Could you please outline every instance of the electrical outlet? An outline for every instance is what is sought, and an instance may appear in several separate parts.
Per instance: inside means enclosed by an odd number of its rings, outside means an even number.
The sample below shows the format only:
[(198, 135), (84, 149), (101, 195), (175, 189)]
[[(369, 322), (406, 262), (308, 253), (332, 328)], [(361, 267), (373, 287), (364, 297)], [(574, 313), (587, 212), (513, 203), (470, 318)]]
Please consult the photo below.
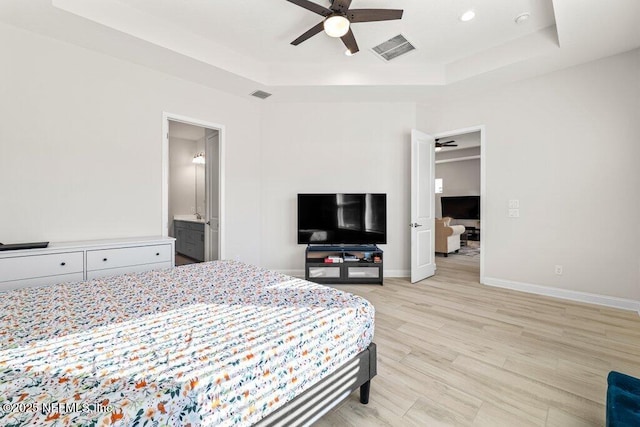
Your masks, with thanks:
[(508, 203), (509, 203), (509, 208), (511, 209), (515, 209), (519, 208), (519, 200), (517, 199), (510, 199)]
[(562, 275), (563, 273), (563, 266), (561, 265), (555, 265), (555, 274), (558, 275)]
[(509, 209), (508, 212), (508, 217), (513, 218), (517, 218), (520, 216), (519, 213), (519, 209)]

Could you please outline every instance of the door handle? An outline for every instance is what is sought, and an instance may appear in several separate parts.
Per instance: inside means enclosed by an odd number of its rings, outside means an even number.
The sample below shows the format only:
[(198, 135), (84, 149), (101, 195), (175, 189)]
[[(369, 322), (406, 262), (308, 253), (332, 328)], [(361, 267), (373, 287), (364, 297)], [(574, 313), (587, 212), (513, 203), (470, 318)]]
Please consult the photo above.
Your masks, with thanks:
[(410, 223), (410, 227), (415, 228), (420, 227), (423, 225), (416, 223)]

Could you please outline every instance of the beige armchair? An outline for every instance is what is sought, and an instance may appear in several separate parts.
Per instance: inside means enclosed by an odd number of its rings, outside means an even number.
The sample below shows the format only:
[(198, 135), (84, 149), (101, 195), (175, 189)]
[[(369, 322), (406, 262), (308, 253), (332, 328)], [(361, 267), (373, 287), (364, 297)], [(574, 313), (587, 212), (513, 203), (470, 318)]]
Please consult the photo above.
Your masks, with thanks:
[(465, 232), (465, 227), (461, 225), (450, 225), (452, 218), (448, 217), (435, 219), (435, 252), (439, 253), (443, 253), (445, 257), (450, 253), (458, 251), (460, 248), (460, 235)]

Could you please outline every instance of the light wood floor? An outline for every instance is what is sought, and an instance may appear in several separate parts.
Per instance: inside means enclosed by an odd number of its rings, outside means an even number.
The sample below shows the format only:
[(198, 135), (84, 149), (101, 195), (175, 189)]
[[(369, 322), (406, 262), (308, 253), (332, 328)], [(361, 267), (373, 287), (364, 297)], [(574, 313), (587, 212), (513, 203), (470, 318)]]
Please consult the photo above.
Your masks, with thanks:
[(438, 271), (435, 277), (412, 285), (405, 279), (385, 279), (384, 286), (355, 285), (335, 287), (363, 296), (374, 304), (376, 311), (375, 341), (378, 347), (378, 375), (373, 379), (369, 405), (360, 405), (357, 392), (318, 422), (315, 426), (436, 426), (445, 425), (500, 426), (604, 426), (604, 407), (606, 396), (606, 376), (610, 370), (619, 370), (640, 377), (640, 319), (637, 313), (555, 299), (480, 285), (478, 261), (458, 255), (437, 259)]

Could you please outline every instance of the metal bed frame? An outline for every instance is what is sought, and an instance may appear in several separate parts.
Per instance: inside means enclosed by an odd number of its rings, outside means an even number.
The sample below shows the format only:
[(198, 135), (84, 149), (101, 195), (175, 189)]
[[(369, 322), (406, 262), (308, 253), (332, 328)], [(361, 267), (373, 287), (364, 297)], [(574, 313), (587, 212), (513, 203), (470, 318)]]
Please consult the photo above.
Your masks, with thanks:
[(371, 343), (368, 348), (343, 365), (334, 372), (274, 412), (268, 415), (255, 425), (260, 427), (275, 426), (309, 426), (350, 395), (356, 389), (360, 388), (360, 403), (368, 404), (371, 380), (377, 373), (377, 358), (376, 343)]

